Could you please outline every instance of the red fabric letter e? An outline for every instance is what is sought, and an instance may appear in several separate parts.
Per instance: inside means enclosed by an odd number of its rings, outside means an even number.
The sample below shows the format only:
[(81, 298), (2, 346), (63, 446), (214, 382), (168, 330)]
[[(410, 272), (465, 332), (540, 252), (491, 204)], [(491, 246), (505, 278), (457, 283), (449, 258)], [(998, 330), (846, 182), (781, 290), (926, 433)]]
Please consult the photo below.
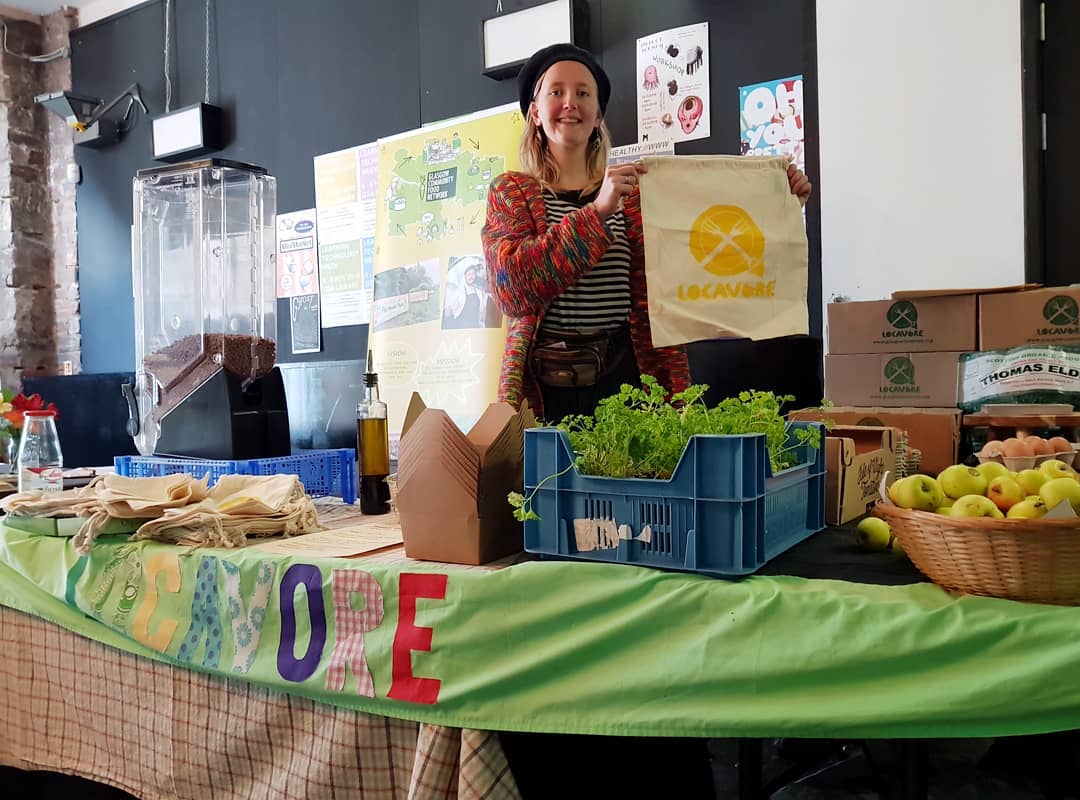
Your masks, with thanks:
[(415, 626), (416, 598), (445, 599), (447, 580), (447, 574), (429, 574), (401, 573), (399, 577), (399, 605), (398, 622), (393, 643), (392, 664), (392, 682), (387, 696), (392, 699), (415, 703), (436, 704), (441, 683), (439, 679), (417, 677), (413, 675), (411, 655), (413, 651), (430, 651), (432, 643), (432, 628)]

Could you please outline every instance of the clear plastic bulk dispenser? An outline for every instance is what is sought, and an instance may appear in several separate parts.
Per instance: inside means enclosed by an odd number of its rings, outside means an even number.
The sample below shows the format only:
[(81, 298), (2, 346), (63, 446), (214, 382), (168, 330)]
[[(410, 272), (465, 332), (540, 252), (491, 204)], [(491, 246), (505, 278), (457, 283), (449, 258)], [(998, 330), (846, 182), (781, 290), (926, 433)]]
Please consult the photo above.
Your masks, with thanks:
[(275, 366), (276, 349), (275, 246), (276, 181), (264, 168), (215, 159), (138, 171), (133, 183), (132, 256), (136, 354), (135, 385), (125, 387), (129, 408), (128, 429), (141, 455), (164, 454), (220, 459), (276, 457), (290, 453), (288, 416), (281, 373)]

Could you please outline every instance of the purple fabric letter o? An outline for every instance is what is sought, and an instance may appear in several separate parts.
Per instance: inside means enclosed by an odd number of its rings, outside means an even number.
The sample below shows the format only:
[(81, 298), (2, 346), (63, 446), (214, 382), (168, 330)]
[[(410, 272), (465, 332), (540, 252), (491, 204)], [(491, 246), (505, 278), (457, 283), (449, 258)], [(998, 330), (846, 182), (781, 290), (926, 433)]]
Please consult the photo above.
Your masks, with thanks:
[[(302, 682), (311, 676), (316, 670), (326, 642), (326, 620), (322, 589), (322, 576), (317, 567), (307, 564), (293, 564), (284, 574), (279, 589), (279, 600), (281, 620), (281, 630), (277, 661), (278, 671), (282, 678), (294, 682)], [(303, 657), (298, 660), (293, 656), (296, 636), (296, 624), (294, 600), (296, 586), (305, 585), (307, 592), (307, 602), (310, 621), (310, 637), (308, 647)]]

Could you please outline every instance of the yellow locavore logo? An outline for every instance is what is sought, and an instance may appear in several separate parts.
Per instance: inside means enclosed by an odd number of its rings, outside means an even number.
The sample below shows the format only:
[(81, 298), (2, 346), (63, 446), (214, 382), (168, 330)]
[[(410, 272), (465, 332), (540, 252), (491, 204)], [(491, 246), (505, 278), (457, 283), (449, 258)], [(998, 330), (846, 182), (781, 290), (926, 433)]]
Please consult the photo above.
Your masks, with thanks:
[[(742, 208), (730, 205), (714, 205), (702, 212), (692, 224), (689, 237), (689, 249), (692, 256), (708, 273), (728, 279), (746, 272), (762, 278), (765, 273), (764, 255), (766, 242), (764, 234), (749, 214)], [(692, 301), (703, 299), (770, 297), (775, 296), (775, 281), (762, 281), (731, 280), (717, 283), (680, 285), (678, 289), (678, 299)]]
[(760, 229), (746, 211), (736, 206), (719, 205), (711, 207), (697, 217), (691, 228), (689, 246), (692, 256), (708, 271), (719, 276), (731, 276), (748, 271), (759, 276), (764, 276), (764, 257), (765, 238)]

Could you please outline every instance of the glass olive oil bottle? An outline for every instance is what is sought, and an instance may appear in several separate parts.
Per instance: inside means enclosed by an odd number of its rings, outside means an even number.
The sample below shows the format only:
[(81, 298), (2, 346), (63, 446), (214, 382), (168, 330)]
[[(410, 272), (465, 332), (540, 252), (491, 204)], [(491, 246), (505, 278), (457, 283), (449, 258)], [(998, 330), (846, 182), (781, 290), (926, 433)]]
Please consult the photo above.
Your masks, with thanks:
[(357, 406), (358, 493), (361, 512), (365, 514), (384, 514), (389, 512), (389, 487), (386, 480), (390, 470), (387, 416), (387, 405), (379, 399), (378, 377), (374, 369), (372, 353), (369, 349), (367, 359), (367, 366), (364, 376), (364, 398)]

